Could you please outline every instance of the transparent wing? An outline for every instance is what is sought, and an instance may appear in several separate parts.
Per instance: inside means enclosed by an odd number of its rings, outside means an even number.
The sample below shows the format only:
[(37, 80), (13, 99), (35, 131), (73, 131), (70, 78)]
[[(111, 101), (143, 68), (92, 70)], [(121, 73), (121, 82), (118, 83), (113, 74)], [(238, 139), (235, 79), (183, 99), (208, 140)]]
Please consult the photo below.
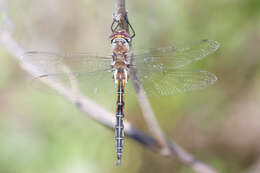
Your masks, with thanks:
[(147, 95), (152, 96), (163, 96), (174, 95), (178, 94), (195, 90), (200, 90), (205, 88), (213, 84), (217, 81), (217, 77), (212, 73), (205, 71), (189, 71), (165, 69), (160, 71), (156, 70), (153, 74), (154, 75), (148, 74), (143, 71), (138, 75), (141, 82)]
[(83, 75), (94, 75), (99, 73), (108, 72), (111, 68), (110, 64), (111, 62), (111, 58), (107, 57), (92, 55), (85, 53), (73, 53), (59, 54), (48, 52), (40, 52), (33, 51), (25, 53), (22, 57), (22, 62), (27, 63), (33, 66), (37, 70), (38, 76), (35, 78), (41, 77), (52, 78), (56, 77), (57, 78), (65, 76), (72, 76), (77, 77)]
[(63, 70), (62, 66), (65, 65), (69, 68), (71, 72), (76, 73), (84, 73), (108, 69), (110, 65), (111, 58), (107, 57), (98, 56), (92, 55), (87, 54), (89, 53), (73, 53), (59, 54), (48, 52), (40, 52), (32, 51), (25, 53), (22, 57), (22, 61), (30, 64), (34, 66), (41, 72), (44, 74), (53, 74), (64, 73), (64, 68)]
[(73, 53), (59, 54), (48, 52), (42, 52), (32, 51), (25, 53), (22, 57), (22, 62), (25, 62), (30, 64), (34, 66), (39, 71), (40, 75), (55, 75), (67, 73), (64, 69), (64, 65), (69, 69), (71, 73), (78, 74), (84, 73), (84, 74), (88, 73), (92, 73), (96, 71), (100, 71), (108, 69), (110, 69), (111, 57), (92, 55), (91, 55), (87, 53)]
[(50, 79), (55, 80), (67, 86), (72, 87), (72, 83), (76, 84), (80, 89), (90, 96), (95, 96), (101, 93), (110, 93), (114, 92), (114, 83), (112, 79), (111, 66), (111, 57), (101, 56), (95, 55), (87, 53), (73, 53), (59, 54), (48, 52), (38, 52), (34, 51), (25, 53), (22, 57), (22, 62), (27, 63), (33, 66), (37, 71), (38, 76), (31, 82), (36, 83), (39, 78), (46, 78)]
[(188, 46), (184, 47), (174, 47), (174, 46), (163, 48), (158, 48), (147, 50), (137, 53), (133, 60), (133, 65), (136, 66), (138, 76), (147, 94), (151, 96), (162, 96), (173, 95), (185, 92), (202, 89), (216, 82), (217, 78), (214, 74), (206, 71), (185, 71), (181, 69), (185, 66), (195, 61), (197, 61), (216, 51), (219, 46), (218, 42), (211, 40), (202, 40)]
[(219, 45), (220, 44), (216, 41), (212, 40), (202, 40), (195, 43), (185, 47), (177, 47), (173, 46), (162, 48), (157, 48), (143, 51), (135, 54), (134, 60), (133, 64), (137, 66), (138, 69), (142, 68), (147, 69), (153, 70), (154, 69), (167, 68), (176, 69), (181, 68), (193, 62), (193, 61), (197, 61), (216, 51), (218, 49)]

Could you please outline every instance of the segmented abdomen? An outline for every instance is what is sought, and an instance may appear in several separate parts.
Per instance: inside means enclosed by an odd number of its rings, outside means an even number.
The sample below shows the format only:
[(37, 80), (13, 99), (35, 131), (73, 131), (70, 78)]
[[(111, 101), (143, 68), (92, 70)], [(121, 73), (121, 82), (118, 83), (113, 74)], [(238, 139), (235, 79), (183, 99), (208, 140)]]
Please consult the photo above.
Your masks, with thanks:
[(124, 117), (124, 95), (125, 81), (120, 79), (118, 80), (117, 89), (117, 102), (116, 119), (115, 131), (116, 135), (115, 134), (116, 142), (116, 149), (117, 161), (117, 165), (120, 165), (121, 163), (123, 147), (124, 131), (123, 119)]

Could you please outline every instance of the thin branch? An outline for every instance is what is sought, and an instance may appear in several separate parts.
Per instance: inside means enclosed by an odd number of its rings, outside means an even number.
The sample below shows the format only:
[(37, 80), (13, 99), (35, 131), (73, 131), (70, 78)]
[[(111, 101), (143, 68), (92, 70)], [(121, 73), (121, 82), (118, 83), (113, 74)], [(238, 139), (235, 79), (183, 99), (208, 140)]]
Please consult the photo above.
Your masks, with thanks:
[(116, 13), (118, 14), (122, 14), (122, 16), (126, 15), (126, 11), (125, 0), (116, 0)]
[[(115, 119), (113, 114), (101, 106), (97, 104), (86, 96), (82, 95), (81, 93), (77, 93), (77, 97), (75, 97), (75, 90), (64, 86), (58, 81), (47, 78), (40, 78), (39, 80), (44, 83), (51, 88), (55, 90), (68, 101), (76, 105), (85, 115), (99, 123), (111, 129), (114, 129)], [(21, 63), (21, 67), (31, 75), (34, 77), (39, 75), (36, 67), (32, 65), (21, 60), (21, 56), (25, 51), (17, 42), (12, 36), (12, 32), (14, 27), (12, 21), (8, 17), (4, 0), (0, 0), (0, 10), (2, 13), (3, 19), (0, 25), (0, 41), (13, 56), (17, 61)], [(191, 155), (184, 150), (179, 146), (167, 140), (168, 145), (170, 149), (170, 156), (173, 158), (177, 158), (180, 162), (193, 170), (198, 173), (217, 173), (215, 170), (202, 162), (196, 159)], [(126, 135), (145, 147), (155, 152), (160, 151), (161, 142), (156, 138), (154, 138), (146, 134), (134, 127), (127, 121), (125, 121), (125, 131)], [(141, 99), (146, 99), (143, 95), (139, 96), (144, 98)], [(145, 107), (142, 111), (147, 111)], [(148, 107), (150, 107), (149, 102), (148, 103)]]
[(116, 0), (116, 8), (115, 12), (113, 16), (113, 20), (118, 22), (119, 23), (119, 27), (122, 29), (124, 29), (128, 31), (128, 25), (125, 19), (125, 18), (127, 15), (127, 13), (125, 5), (125, 0)]
[[(133, 85), (137, 94), (137, 98), (143, 114), (144, 118), (149, 130), (153, 136), (159, 143), (161, 147), (161, 153), (165, 155), (170, 155), (170, 150), (168, 145), (168, 141), (161, 128), (153, 112), (147, 97), (142, 86), (139, 81), (136, 68), (134, 66), (130, 68), (130, 78), (132, 79)], [(128, 19), (125, 6), (125, 0), (117, 0), (117, 6), (115, 14), (117, 14), (117, 16), (120, 16), (120, 21), (116, 21), (119, 23), (120, 28), (118, 29), (123, 30), (124, 30), (128, 32), (128, 24), (126, 20), (128, 20)], [(133, 52), (131, 52), (130, 57), (130, 64), (133, 64)]]
[(248, 173), (259, 173), (260, 169), (260, 158), (258, 155), (258, 157), (254, 163), (244, 172)]
[[(136, 68), (133, 66), (130, 70), (130, 76), (137, 95), (137, 98), (139, 102), (143, 115), (149, 130), (155, 139), (157, 139), (159, 142), (161, 146), (161, 153), (165, 155), (170, 155), (170, 150), (168, 145), (168, 141), (161, 128), (153, 112), (147, 97), (142, 86), (139, 81)], [(130, 59), (133, 59), (133, 55), (132, 53), (132, 58)]]

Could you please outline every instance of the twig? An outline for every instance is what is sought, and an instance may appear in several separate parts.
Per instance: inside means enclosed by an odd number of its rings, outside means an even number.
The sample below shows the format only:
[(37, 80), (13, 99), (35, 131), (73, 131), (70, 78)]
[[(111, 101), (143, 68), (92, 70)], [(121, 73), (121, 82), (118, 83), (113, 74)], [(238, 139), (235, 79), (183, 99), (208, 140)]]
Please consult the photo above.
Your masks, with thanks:
[[(130, 77), (133, 83), (137, 96), (143, 115), (149, 130), (154, 138), (155, 138), (160, 145), (160, 152), (162, 155), (169, 156), (177, 157), (181, 162), (191, 167), (195, 170), (199, 172), (214, 172), (216, 171), (212, 169), (207, 166), (201, 162), (199, 163), (201, 164), (193, 164), (196, 162), (200, 162), (195, 159), (194, 159), (192, 155), (189, 154), (176, 144), (175, 144), (167, 139), (162, 130), (153, 112), (147, 97), (141, 84), (139, 80), (135, 66), (130, 67)], [(117, 8), (115, 14), (120, 17), (119, 25), (121, 28), (119, 29), (126, 30), (128, 33), (128, 24), (126, 20), (128, 20), (128, 18), (125, 6), (125, 0), (117, 0)], [(133, 64), (134, 55), (131, 51), (130, 58), (130, 64)]]
[[(137, 94), (137, 98), (140, 104), (139, 104), (141, 108), (143, 115), (149, 130), (154, 138), (159, 142), (161, 150), (161, 154), (168, 155), (170, 155), (170, 151), (167, 140), (155, 117), (150, 105), (150, 104), (144, 91), (139, 81), (136, 69), (133, 65), (130, 69), (130, 77), (132, 80), (135, 90)], [(129, 33), (129, 35), (130, 35), (128, 27), (129, 26), (127, 13), (126, 11), (125, 4), (125, 0), (117, 0), (116, 3), (116, 10), (113, 16), (113, 21), (116, 21), (118, 25), (117, 29), (119, 30), (123, 30)], [(133, 64), (133, 52), (131, 52), (130, 57), (130, 64)]]
[(260, 167), (260, 158), (258, 155), (258, 157), (254, 163), (244, 172), (248, 173), (259, 173)]
[[(157, 120), (156, 119), (149, 102), (142, 86), (139, 81), (139, 80), (135, 66), (134, 66), (130, 68), (130, 78), (132, 79), (133, 85), (137, 94), (137, 98), (143, 114), (144, 118), (149, 129), (152, 135), (159, 143), (161, 147), (161, 154), (168, 155), (170, 155), (170, 150), (168, 145), (168, 141), (165, 136)], [(124, 30), (128, 32), (128, 24), (126, 20), (129, 20), (126, 18), (128, 18), (125, 6), (125, 0), (117, 0), (117, 6), (115, 14), (117, 14), (117, 16), (120, 16), (120, 20), (118, 21), (120, 30)], [(130, 64), (133, 64), (133, 52), (131, 52), (130, 57)]]
[(113, 16), (113, 20), (118, 22), (119, 23), (119, 27), (122, 29), (126, 29), (128, 32), (128, 25), (125, 19), (125, 16), (127, 16), (127, 13), (125, 5), (125, 0), (116, 0), (116, 8), (115, 12)]
[[(55, 90), (66, 99), (77, 106), (85, 115), (99, 123), (111, 129), (115, 128), (114, 127), (115, 121), (113, 114), (105, 109), (101, 106), (97, 104), (93, 101), (80, 93), (77, 93), (77, 97), (75, 97), (75, 90), (64, 86), (56, 80), (52, 80), (48, 78), (40, 78), (39, 80), (46, 84), (48, 86)], [(39, 75), (36, 67), (31, 65), (27, 63), (22, 62), (21, 56), (25, 51), (17, 42), (12, 36), (13, 26), (12, 21), (8, 17), (4, 0), (0, 0), (0, 9), (2, 13), (3, 17), (3, 21), (2, 25), (8, 24), (8, 25), (0, 27), (0, 43), (2, 43), (18, 62), (21, 62), (21, 67), (31, 75), (35, 77)], [(170, 156), (174, 158), (178, 158), (179, 161), (185, 165), (191, 168), (198, 173), (217, 173), (214, 169), (203, 163), (193, 158), (193, 156), (189, 154), (180, 147), (172, 142), (167, 140), (168, 145), (170, 149)], [(127, 121), (125, 121), (125, 132), (127, 136), (133, 139), (137, 142), (141, 144), (146, 148), (150, 149), (153, 151), (159, 151), (161, 143), (157, 141), (159, 140), (148, 135), (147, 135), (134, 127)], [(145, 107), (142, 111), (147, 111)], [(141, 99), (146, 99), (145, 97)], [(118, 1), (123, 2), (119, 0)], [(149, 107), (149, 101), (148, 104)]]
[[(133, 83), (133, 85), (137, 94), (137, 98), (143, 114), (145, 120), (149, 130), (155, 139), (157, 139), (158, 140), (161, 146), (161, 154), (166, 155), (170, 155), (171, 152), (168, 145), (168, 141), (161, 128), (160, 127), (158, 122), (155, 117), (149, 102), (142, 86), (139, 81), (136, 68), (133, 66), (130, 70), (130, 76)], [(132, 58), (130, 59), (133, 59), (133, 52), (131, 55)]]

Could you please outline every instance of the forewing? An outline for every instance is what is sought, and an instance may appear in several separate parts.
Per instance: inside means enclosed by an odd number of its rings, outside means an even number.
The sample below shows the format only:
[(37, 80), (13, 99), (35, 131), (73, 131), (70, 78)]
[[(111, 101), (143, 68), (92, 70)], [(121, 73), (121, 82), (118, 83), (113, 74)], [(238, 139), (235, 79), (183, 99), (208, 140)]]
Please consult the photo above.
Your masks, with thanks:
[(220, 44), (216, 41), (212, 40), (202, 40), (195, 43), (185, 47), (177, 47), (173, 46), (161, 48), (157, 48), (144, 51), (135, 54), (133, 64), (140, 68), (150, 69), (153, 70), (153, 68), (167, 68), (176, 69), (181, 68), (193, 62), (193, 61), (197, 61), (216, 51), (218, 49), (219, 45)]
[(22, 57), (22, 62), (29, 64), (37, 71), (37, 76), (31, 81), (34, 83), (42, 78), (46, 78), (60, 82), (61, 84), (69, 87), (73, 87), (77, 86), (81, 91), (85, 91), (86, 94), (92, 96), (98, 95), (100, 93), (109, 93), (109, 91), (113, 92), (114, 84), (112, 79), (111, 66), (111, 58), (103, 56), (91, 55), (87, 53), (73, 53), (59, 54), (47, 52), (26, 52)]
[(39, 73), (43, 73), (40, 75), (51, 74), (60, 74), (65, 73), (63, 67), (64, 65), (69, 68), (72, 73), (86, 73), (91, 72), (108, 69), (110, 67), (111, 59), (110, 57), (106, 57), (93, 55), (89, 55), (88, 53), (71, 53), (59, 54), (47, 52), (40, 52), (33, 51), (25, 53), (22, 57), (22, 62), (28, 63), (32, 65), (39, 70)]

